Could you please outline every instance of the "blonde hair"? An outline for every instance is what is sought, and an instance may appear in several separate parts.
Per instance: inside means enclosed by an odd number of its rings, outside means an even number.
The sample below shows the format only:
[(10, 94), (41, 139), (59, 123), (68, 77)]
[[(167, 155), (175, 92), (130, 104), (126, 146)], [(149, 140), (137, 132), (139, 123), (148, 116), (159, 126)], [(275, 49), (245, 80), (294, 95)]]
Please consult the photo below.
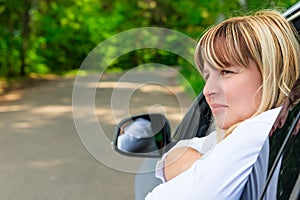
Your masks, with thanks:
[[(248, 16), (234, 17), (226, 20), (212, 27), (202, 36), (197, 45), (195, 53), (195, 61), (201, 72), (205, 61), (206, 62), (217, 69), (220, 69), (230, 65), (237, 65), (247, 67), (251, 59), (255, 62), (261, 74), (263, 83), (261, 87), (262, 93), (261, 102), (256, 112), (252, 117), (264, 111), (280, 106), (289, 94), (291, 88), (295, 82), (299, 75), (299, 57), (300, 53), (299, 44), (299, 37), (294, 27), (289, 24), (289, 22), (276, 11), (264, 10)], [(238, 125), (234, 125), (231, 129), (227, 129), (231, 131)]]

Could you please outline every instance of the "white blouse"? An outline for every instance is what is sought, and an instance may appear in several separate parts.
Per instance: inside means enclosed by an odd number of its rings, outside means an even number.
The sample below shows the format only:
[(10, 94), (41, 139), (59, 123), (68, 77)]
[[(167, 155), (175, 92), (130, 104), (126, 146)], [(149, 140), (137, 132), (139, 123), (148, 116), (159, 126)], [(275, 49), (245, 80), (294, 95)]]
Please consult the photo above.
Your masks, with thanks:
[[(165, 200), (163, 199), (181, 200), (190, 199), (188, 200), (199, 199), (211, 200), (218, 199), (239, 199), (243, 191), (243, 189), (255, 162), (258, 158), (259, 153), (268, 137), (269, 132), (281, 108), (277, 108), (265, 112), (251, 119), (246, 120), (239, 125), (232, 133), (219, 143), (216, 143), (216, 132), (202, 138), (196, 138), (189, 140), (184, 140), (178, 143), (171, 151), (175, 148), (186, 146), (193, 148), (199, 151), (203, 156), (199, 159), (187, 170), (183, 172), (176, 177), (166, 182), (159, 185), (150, 193), (146, 196), (145, 200)], [(165, 154), (157, 164), (156, 175), (164, 181), (163, 170), (163, 161), (167, 154)]]

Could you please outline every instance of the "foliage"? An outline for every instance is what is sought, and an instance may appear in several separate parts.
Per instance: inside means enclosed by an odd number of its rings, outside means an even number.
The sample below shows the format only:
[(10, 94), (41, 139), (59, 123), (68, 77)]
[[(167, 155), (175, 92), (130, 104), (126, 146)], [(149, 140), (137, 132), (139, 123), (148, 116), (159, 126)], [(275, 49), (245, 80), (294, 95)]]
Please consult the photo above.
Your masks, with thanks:
[[(266, 0), (262, 2), (258, 0), (198, 0), (193, 1), (179, 0), (175, 1), (171, 0), (160, 1), (156, 0), (113, 0), (109, 1), (99, 0), (18, 0), (0, 0), (0, 23), (1, 33), (0, 50), (1, 54), (0, 61), (0, 76), (4, 77), (29, 74), (33, 73), (40, 74), (55, 73), (62, 74), (69, 70), (77, 70), (90, 51), (100, 43), (111, 36), (132, 28), (152, 26), (169, 28), (183, 33), (195, 39), (199, 38), (200, 34), (212, 24), (229, 16), (235, 11), (244, 12), (257, 9), (278, 7), (284, 10), (294, 4), (297, 0)], [(110, 69), (127, 69), (148, 62), (156, 62), (171, 66), (184, 66), (182, 73), (191, 80), (197, 92), (202, 89), (195, 83), (198, 79), (188, 63), (182, 61), (180, 57), (171, 53), (160, 50), (150, 49), (143, 49), (134, 51), (122, 56), (111, 64)]]

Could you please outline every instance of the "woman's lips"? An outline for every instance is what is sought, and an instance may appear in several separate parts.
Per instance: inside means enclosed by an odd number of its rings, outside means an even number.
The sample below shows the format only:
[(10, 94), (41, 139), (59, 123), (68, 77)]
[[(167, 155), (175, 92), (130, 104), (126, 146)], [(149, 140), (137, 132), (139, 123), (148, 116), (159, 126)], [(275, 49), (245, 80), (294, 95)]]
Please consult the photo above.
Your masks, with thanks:
[(223, 111), (227, 108), (228, 108), (228, 106), (223, 104), (221, 104), (215, 103), (211, 105), (211, 109), (213, 113), (217, 113)]

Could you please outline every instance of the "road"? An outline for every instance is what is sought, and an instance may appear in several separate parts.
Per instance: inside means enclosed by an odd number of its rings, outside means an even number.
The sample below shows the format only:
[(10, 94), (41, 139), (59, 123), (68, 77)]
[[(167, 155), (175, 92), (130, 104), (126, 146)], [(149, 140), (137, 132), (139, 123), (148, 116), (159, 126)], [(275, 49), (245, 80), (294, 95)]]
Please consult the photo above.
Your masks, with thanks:
[[(26, 88), (8, 93), (0, 97), (0, 200), (106, 200), (134, 200), (134, 174), (122, 172), (107, 166), (96, 159), (88, 152), (79, 138), (74, 123), (72, 109), (72, 93), (74, 81), (74, 77), (53, 80), (41, 83), (33, 87)], [(134, 72), (131, 85), (130, 79), (126, 79), (127, 85), (122, 83), (122, 91), (131, 90), (134, 83), (157, 80), (159, 84), (149, 84), (139, 85), (130, 96), (129, 107), (130, 115), (156, 109), (164, 111), (174, 128), (182, 116), (180, 108), (185, 110), (191, 102), (191, 98), (187, 97), (176, 83), (176, 73), (155, 71), (156, 72)], [(97, 116), (108, 138), (112, 140), (112, 134), (117, 122), (113, 116), (112, 109), (118, 114), (118, 108), (112, 108), (110, 103), (115, 85), (122, 78), (121, 74), (106, 74), (101, 77), (100, 83), (97, 87), (96, 100), (96, 110)], [(179, 96), (183, 99), (180, 106), (178, 100)]]

